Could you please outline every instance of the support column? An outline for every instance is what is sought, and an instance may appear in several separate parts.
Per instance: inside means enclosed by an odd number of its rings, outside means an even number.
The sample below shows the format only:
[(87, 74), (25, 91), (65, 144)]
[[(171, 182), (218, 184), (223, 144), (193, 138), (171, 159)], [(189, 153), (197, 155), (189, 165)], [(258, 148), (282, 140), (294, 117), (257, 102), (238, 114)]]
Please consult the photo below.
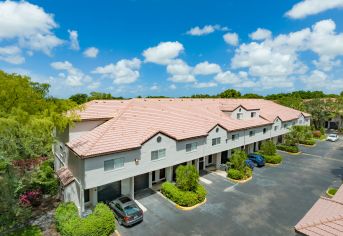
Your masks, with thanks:
[(149, 188), (152, 188), (152, 172), (149, 172)]
[(98, 201), (97, 190), (96, 186), (95, 188), (90, 189), (90, 201), (93, 207), (95, 207)]
[(195, 159), (195, 167), (198, 172), (199, 170), (199, 159)]
[(173, 167), (167, 167), (165, 171), (166, 171), (166, 180), (170, 182), (172, 182)]
[(192, 161), (188, 161), (187, 164), (188, 165), (192, 165)]
[(130, 178), (131, 186), (130, 196), (133, 200), (134, 198), (134, 177), (132, 177)]
[(216, 165), (216, 169), (219, 169), (221, 162), (221, 153), (217, 153), (216, 152), (215, 157), (216, 163), (215, 161)]
[(134, 196), (134, 177), (130, 177), (130, 178), (125, 179), (121, 181), (121, 194), (123, 195), (127, 195), (131, 197), (132, 199)]

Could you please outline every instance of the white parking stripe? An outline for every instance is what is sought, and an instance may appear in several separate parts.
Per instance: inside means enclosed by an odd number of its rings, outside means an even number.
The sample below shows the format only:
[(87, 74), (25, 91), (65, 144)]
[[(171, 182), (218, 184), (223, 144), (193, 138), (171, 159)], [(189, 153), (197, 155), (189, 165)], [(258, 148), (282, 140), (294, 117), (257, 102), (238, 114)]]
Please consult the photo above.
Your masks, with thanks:
[(146, 212), (147, 210), (148, 209), (144, 207), (141, 203), (136, 200), (134, 200), (138, 206), (142, 209), (143, 212)]
[(202, 177), (200, 177), (199, 180), (204, 183), (210, 185), (208, 184), (212, 184), (212, 181), (209, 180)]
[(232, 186), (228, 187), (224, 189), (224, 192), (229, 192), (235, 190), (235, 186), (236, 186), (239, 184), (237, 183)]

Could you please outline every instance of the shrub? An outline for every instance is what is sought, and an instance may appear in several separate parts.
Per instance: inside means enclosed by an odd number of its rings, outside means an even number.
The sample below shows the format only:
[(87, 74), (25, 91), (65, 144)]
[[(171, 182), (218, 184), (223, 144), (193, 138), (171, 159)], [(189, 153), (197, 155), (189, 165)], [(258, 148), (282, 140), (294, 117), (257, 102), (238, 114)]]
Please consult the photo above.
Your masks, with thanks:
[(334, 188), (330, 188), (329, 187), (328, 192), (330, 195), (335, 195), (338, 190), (339, 189)]
[(195, 167), (193, 165), (189, 165), (181, 166), (183, 165), (179, 166), (178, 166), (176, 170), (176, 186), (180, 189), (184, 191), (194, 191), (196, 190), (198, 185), (199, 185), (198, 180), (199, 182), (199, 174)]
[(278, 154), (274, 154), (276, 155), (263, 155), (264, 159), (265, 159), (266, 163), (274, 164), (278, 164), (282, 162), (282, 156)]
[(300, 151), (299, 150), (298, 146), (293, 146), (281, 144), (279, 144), (278, 146), (277, 144), (277, 149), (280, 150), (292, 153), (296, 153)]
[(238, 170), (243, 171), (246, 166), (245, 160), (247, 159), (247, 155), (244, 151), (238, 150), (236, 150), (233, 154), (230, 159), (230, 162), (231, 168)]
[(320, 138), (322, 135), (320, 131), (318, 130), (314, 131), (313, 132), (313, 136), (316, 138)]
[(189, 207), (197, 204), (204, 201), (207, 193), (206, 189), (201, 185), (197, 185), (196, 191), (184, 191), (180, 189), (175, 185), (169, 182), (166, 182), (162, 184), (161, 191), (163, 195), (177, 204), (181, 206)]
[(87, 235), (100, 236), (104, 236), (111, 235), (115, 229), (115, 225), (113, 212), (109, 208), (109, 207), (102, 203), (98, 203), (95, 208), (92, 214), (82, 219), (78, 216), (78, 212), (76, 207), (74, 203), (61, 203), (56, 210), (55, 215), (56, 227), (62, 236), (82, 236)]
[(232, 169), (232, 168), (228, 170), (227, 175), (229, 178), (237, 180), (242, 180), (244, 177), (244, 173), (242, 171), (234, 169)]
[(57, 193), (58, 187), (58, 181), (56, 177), (55, 176), (53, 168), (53, 162), (50, 160), (46, 160), (48, 161), (43, 162), (37, 171), (33, 173), (32, 179), (32, 183), (33, 188), (40, 188), (44, 194), (49, 194), (53, 195)]
[(27, 206), (39, 206), (41, 203), (42, 195), (40, 190), (31, 190), (33, 191), (29, 191), (21, 195), (20, 194), (19, 200), (22, 205)]
[(43, 234), (40, 228), (36, 226), (29, 226), (23, 229), (17, 230), (7, 235), (10, 236), (42, 236)]
[(301, 144), (308, 145), (313, 145), (317, 142), (315, 140), (311, 139), (310, 140), (306, 140), (300, 141)]
[(267, 141), (262, 143), (260, 152), (263, 154), (268, 155), (272, 155), (276, 154), (276, 145), (270, 140)]
[(324, 135), (325, 135), (325, 130), (322, 126), (320, 129), (321, 134)]

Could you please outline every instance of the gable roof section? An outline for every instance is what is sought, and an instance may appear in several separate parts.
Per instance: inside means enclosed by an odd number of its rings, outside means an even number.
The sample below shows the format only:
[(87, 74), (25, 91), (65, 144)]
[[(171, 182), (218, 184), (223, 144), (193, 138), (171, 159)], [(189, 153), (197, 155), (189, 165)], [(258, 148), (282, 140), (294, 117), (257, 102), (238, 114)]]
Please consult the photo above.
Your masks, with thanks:
[[(218, 125), (230, 132), (231, 131), (239, 130), (271, 124), (278, 115), (282, 112), (283, 119), (295, 119), (299, 116), (300, 112), (271, 102), (260, 99), (132, 99), (120, 104), (116, 101), (111, 105), (109, 105), (108, 109), (113, 106), (116, 113), (114, 117), (91, 131), (77, 138), (70, 141), (67, 145), (81, 158), (85, 158), (138, 148), (153, 136), (160, 132), (176, 140), (183, 140), (203, 136), (207, 136), (209, 131), (214, 127)], [(233, 106), (237, 107), (241, 105), (248, 108), (260, 108), (261, 117), (245, 120), (239, 120), (232, 118), (223, 112), (220, 108), (224, 106)], [(91, 106), (97, 106), (93, 104), (99, 104), (94, 102)], [(109, 112), (105, 114), (113, 114)]]
[(343, 235), (343, 184), (332, 198), (321, 197), (298, 223), (295, 227), (295, 230), (300, 233), (311, 236), (338, 235)]

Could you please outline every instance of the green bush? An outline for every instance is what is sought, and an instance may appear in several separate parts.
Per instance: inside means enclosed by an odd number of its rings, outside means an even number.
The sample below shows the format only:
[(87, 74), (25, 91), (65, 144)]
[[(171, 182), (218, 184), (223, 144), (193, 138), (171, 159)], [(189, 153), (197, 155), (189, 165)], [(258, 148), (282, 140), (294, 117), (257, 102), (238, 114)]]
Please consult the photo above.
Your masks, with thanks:
[(266, 163), (274, 164), (278, 164), (282, 162), (282, 156), (278, 154), (274, 154), (276, 155), (263, 155), (264, 159), (265, 159)]
[(328, 192), (330, 195), (335, 195), (338, 190), (339, 189), (334, 188), (330, 188), (329, 187)]
[(265, 155), (272, 155), (276, 154), (276, 145), (270, 140), (267, 141), (262, 143), (261, 147), (260, 152)]
[(325, 130), (322, 126), (320, 129), (321, 134), (324, 135), (325, 135)]
[(315, 145), (316, 141), (312, 139), (308, 139), (310, 140), (304, 140), (300, 141), (300, 144), (309, 145)]
[(293, 146), (281, 144), (279, 144), (278, 146), (277, 144), (277, 149), (280, 150), (292, 153), (298, 153), (299, 151), (299, 150), (298, 146)]
[(231, 168), (242, 171), (244, 171), (244, 169), (246, 166), (245, 160), (247, 159), (247, 155), (244, 151), (240, 150), (235, 150), (235, 151), (232, 156), (231, 155), (230, 162)]
[(181, 206), (188, 207), (193, 206), (199, 203), (204, 201), (207, 193), (206, 189), (201, 185), (197, 185), (196, 191), (184, 191), (180, 189), (175, 185), (169, 182), (166, 182), (162, 184), (161, 190), (162, 194), (172, 201)]
[(227, 175), (230, 178), (236, 180), (243, 180), (248, 178), (252, 176), (252, 170), (248, 167), (246, 166), (242, 169), (244, 170), (240, 170), (234, 169), (232, 168), (228, 170)]
[(32, 178), (32, 183), (31, 183), (33, 188), (37, 188), (41, 189), (44, 194), (49, 194), (53, 195), (57, 193), (58, 189), (58, 181), (56, 177), (55, 176), (53, 168), (53, 162), (52, 160), (48, 160), (42, 163), (37, 171), (33, 173)]
[(55, 215), (56, 227), (62, 236), (84, 236), (88, 235), (97, 236), (104, 236), (111, 235), (115, 229), (115, 225), (113, 212), (109, 208), (109, 207), (102, 203), (98, 203), (95, 208), (92, 214), (84, 218), (80, 218), (76, 207), (74, 203), (61, 203), (56, 210)]
[(227, 175), (229, 178), (237, 180), (242, 180), (244, 177), (244, 172), (234, 169), (233, 170), (232, 168), (228, 170)]
[(177, 167), (176, 172), (176, 186), (180, 189), (184, 191), (194, 191), (196, 190), (198, 185), (199, 185), (198, 180), (199, 182), (199, 174), (194, 165), (184, 165), (186, 166), (181, 165)]
[(38, 226), (30, 226), (26, 227), (26, 228), (15, 231), (7, 235), (10, 236), (42, 236), (43, 234), (41, 230)]

